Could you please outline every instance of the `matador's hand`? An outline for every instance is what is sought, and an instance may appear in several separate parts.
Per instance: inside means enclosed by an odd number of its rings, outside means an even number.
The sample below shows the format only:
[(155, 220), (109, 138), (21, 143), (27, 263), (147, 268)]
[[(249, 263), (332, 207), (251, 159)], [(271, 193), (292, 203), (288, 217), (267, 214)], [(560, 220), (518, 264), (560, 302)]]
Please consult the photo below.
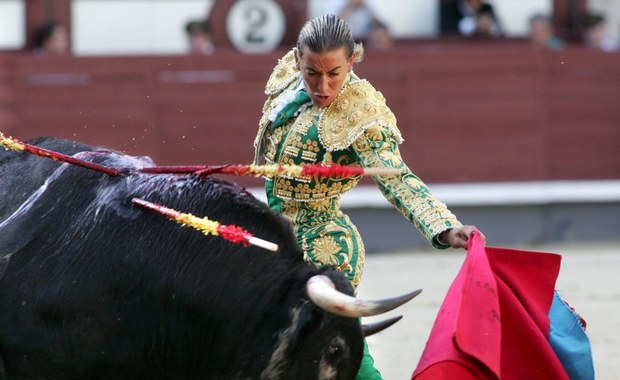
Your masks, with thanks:
[(463, 227), (446, 230), (439, 235), (440, 241), (444, 242), (448, 245), (453, 248), (467, 248), (467, 242), (471, 236), (474, 232), (478, 232), (485, 243), (486, 243), (486, 239), (485, 235), (480, 232), (475, 226), (465, 225)]

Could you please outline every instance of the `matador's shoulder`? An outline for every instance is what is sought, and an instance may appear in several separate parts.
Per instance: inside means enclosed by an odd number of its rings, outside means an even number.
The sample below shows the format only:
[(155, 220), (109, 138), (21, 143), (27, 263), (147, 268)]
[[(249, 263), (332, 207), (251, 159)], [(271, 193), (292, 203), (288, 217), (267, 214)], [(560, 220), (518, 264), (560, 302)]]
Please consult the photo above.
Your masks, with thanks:
[(322, 143), (328, 151), (335, 151), (347, 148), (369, 128), (378, 126), (388, 129), (399, 144), (403, 141), (401, 134), (397, 127), (396, 117), (386, 104), (384, 96), (367, 81), (362, 79), (357, 79), (347, 83), (340, 94), (321, 116), (319, 131), (319, 135)]
[(273, 70), (267, 82), (265, 89), (265, 94), (269, 96), (274, 95), (279, 93), (289, 86), (294, 81), (298, 80), (300, 73), (296, 66), (294, 54), (294, 50), (290, 50), (288, 53), (278, 60), (278, 63)]

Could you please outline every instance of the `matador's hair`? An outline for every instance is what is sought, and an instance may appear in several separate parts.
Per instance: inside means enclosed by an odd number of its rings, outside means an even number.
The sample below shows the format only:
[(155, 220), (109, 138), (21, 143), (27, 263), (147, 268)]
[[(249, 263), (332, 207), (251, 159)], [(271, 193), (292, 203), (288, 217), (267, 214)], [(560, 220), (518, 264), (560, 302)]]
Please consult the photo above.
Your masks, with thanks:
[(350, 58), (355, 52), (355, 62), (359, 62), (363, 59), (364, 49), (362, 44), (353, 40), (352, 33), (346, 22), (338, 16), (331, 14), (325, 14), (306, 22), (299, 34), (297, 44), (297, 50), (300, 57), (303, 53), (303, 48), (306, 47), (316, 53), (322, 53), (345, 47), (347, 52), (347, 58)]

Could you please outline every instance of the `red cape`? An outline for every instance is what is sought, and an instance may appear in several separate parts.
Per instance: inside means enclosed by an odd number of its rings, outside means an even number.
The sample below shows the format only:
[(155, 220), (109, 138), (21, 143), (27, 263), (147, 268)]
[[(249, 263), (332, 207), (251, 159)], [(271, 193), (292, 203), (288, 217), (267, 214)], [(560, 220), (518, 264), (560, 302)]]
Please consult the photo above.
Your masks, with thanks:
[(479, 235), (475, 233), (469, 243), (467, 256), (461, 269), (451, 286), (440, 309), (425, 349), (412, 378), (417, 380), (468, 379), (526, 379), (531, 380), (570, 379), (548, 341), (550, 325), (548, 315), (554, 296), (555, 283), (559, 272), (561, 257), (555, 254), (499, 248), (485, 247)]

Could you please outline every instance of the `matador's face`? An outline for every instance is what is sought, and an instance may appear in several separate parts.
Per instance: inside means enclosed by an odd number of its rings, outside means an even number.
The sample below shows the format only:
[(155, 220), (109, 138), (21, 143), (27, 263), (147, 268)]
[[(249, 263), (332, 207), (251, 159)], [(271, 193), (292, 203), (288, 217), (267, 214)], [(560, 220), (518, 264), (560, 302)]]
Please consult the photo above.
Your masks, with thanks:
[(304, 47), (300, 58), (298, 51), (295, 56), (297, 66), (301, 73), (305, 88), (309, 95), (314, 105), (321, 107), (327, 107), (335, 100), (346, 81), (349, 73), (352, 69), (355, 56), (347, 57), (345, 46), (340, 48), (321, 53), (314, 52), (306, 47)]

